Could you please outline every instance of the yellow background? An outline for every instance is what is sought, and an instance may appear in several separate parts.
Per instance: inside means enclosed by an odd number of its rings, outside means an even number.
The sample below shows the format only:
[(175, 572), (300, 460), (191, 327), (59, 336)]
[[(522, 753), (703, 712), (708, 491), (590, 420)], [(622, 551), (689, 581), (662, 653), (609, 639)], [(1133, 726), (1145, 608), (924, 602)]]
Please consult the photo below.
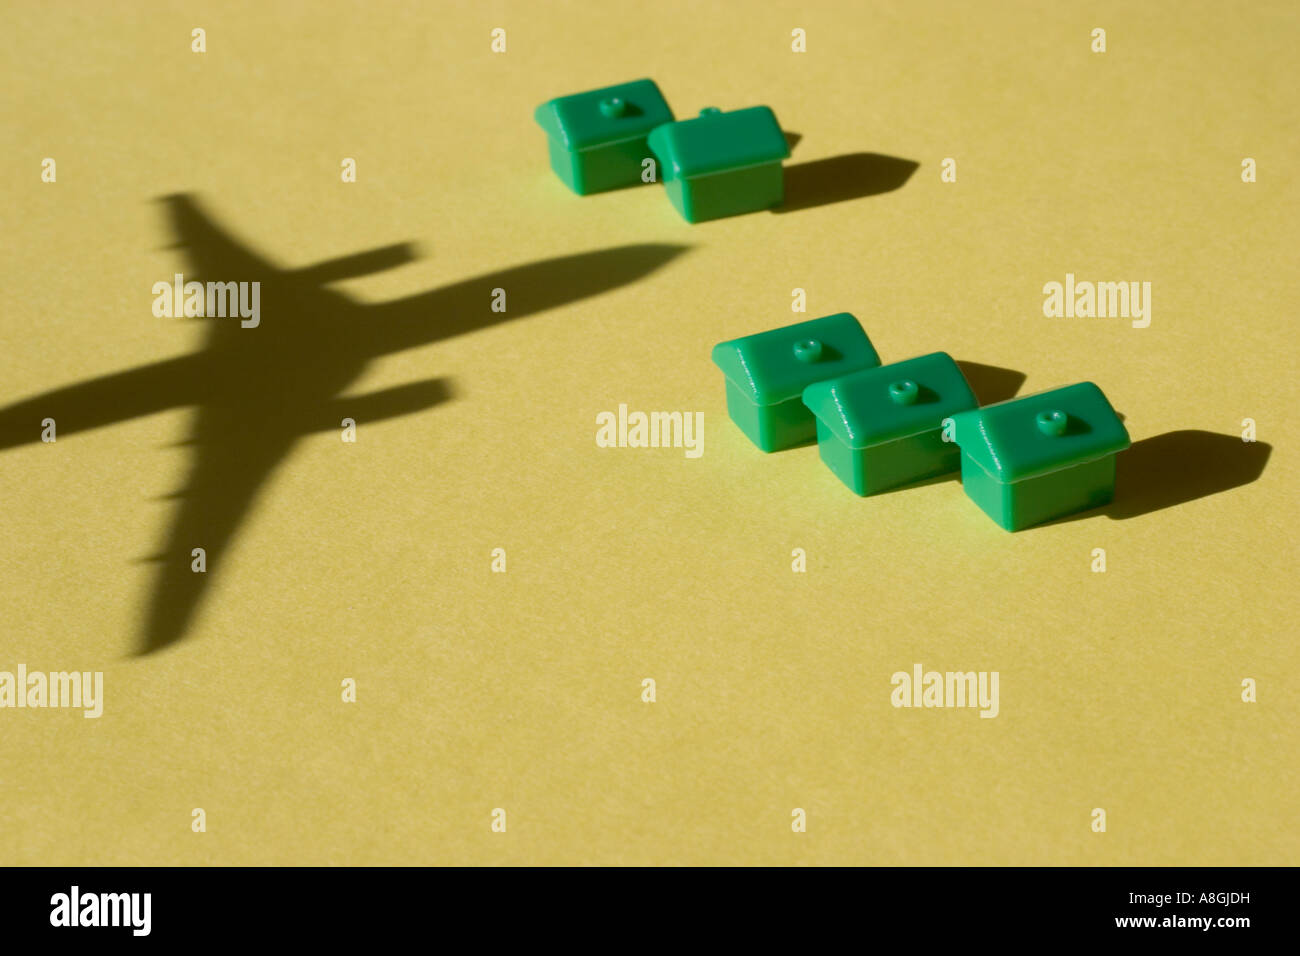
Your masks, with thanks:
[[(188, 460), (186, 408), (0, 453), (0, 670), (104, 670), (106, 713), (0, 710), (0, 862), (28, 864), (612, 863), (1291, 864), (1297, 863), (1296, 505), (1297, 6), (1293, 3), (661, 3), (6, 3), (3, 141), (5, 303), (0, 331), (0, 403), (197, 349), (203, 322), (153, 317), (151, 285), (189, 267), (154, 198), (188, 192), (247, 245), (282, 266), (300, 266), (410, 239), (419, 261), (335, 286), (359, 303), (382, 302), (515, 265), (636, 242), (691, 247), (643, 279), (577, 302), (376, 360), (353, 393), (447, 376), (455, 398), (423, 413), (305, 437), (264, 487), (182, 641), (151, 656), (134, 656), (154, 568), (138, 562), (165, 536)], [(1178, 503), (1180, 482), (1214, 481), (1224, 462), (1180, 460), (1119, 482), (1119, 501), (1175, 502), (1005, 534), (947, 480), (863, 501), (839, 485), (811, 447), (764, 457), (727, 421), (714, 342), (843, 309), (858, 315), (887, 363), (931, 351), (1024, 373), (1021, 394), (1087, 379), (1103, 387), (1136, 441), (1188, 429), (1238, 437), (1245, 417), (1273, 449), (1259, 480)], [(920, 163), (896, 191), (688, 226), (656, 186), (576, 198), (551, 175), (532, 109), (545, 98), (644, 76), (655, 77), (678, 116), (767, 103), (799, 140), (789, 165), (866, 152)], [(1000, 671), (1001, 714), (892, 708), (890, 675), (920, 661), (927, 669)], [(1153, 282), (1153, 322), (1044, 318), (1042, 285), (1066, 276)], [(595, 447), (596, 415), (623, 402), (634, 410), (703, 410), (705, 454)], [(358, 183), (340, 182), (341, 158), (357, 158)], [(57, 159), (58, 183), (40, 182), (41, 158)], [(793, 288), (807, 290), (808, 315), (791, 315)], [(207, 53), (190, 52), (191, 28), (207, 29)], [(791, 549), (807, 549), (808, 573), (791, 573)], [(944, 156), (958, 160), (958, 182), (939, 181)], [(489, 573), (495, 547), (507, 549), (508, 573)], [(1107, 29), (1108, 52), (1090, 52), (1092, 28)], [(507, 53), (490, 52), (492, 28), (507, 29)], [(1258, 704), (1239, 699), (1245, 677), (1258, 680)], [(1092, 808), (1107, 809), (1108, 832), (1090, 831)], [(1258, 183), (1240, 181), (1245, 156), (1258, 160)], [(792, 28), (807, 30), (807, 53), (790, 52)], [(807, 833), (790, 832), (794, 807), (808, 810)], [(345, 677), (358, 681), (356, 705), (339, 701)], [(495, 807), (508, 810), (508, 832), (489, 831)], [(192, 808), (206, 809), (207, 833), (190, 832)], [(1092, 548), (1106, 549), (1108, 572), (1091, 573)], [(658, 681), (658, 703), (640, 701), (645, 677)]]

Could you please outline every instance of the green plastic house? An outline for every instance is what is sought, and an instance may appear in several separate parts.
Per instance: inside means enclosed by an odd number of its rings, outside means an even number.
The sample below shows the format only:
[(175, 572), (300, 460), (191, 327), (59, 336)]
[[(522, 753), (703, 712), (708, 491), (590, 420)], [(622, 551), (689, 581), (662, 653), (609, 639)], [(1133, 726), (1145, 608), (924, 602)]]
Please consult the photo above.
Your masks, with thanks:
[(893, 364), (878, 367), (811, 384), (803, 392), (802, 401), (815, 415), (820, 456), (834, 474), (856, 493), (864, 496), (957, 470), (961, 461), (958, 446), (942, 440), (941, 422), (948, 416), (977, 408), (979, 404), (955, 361), (946, 353), (939, 352)]
[(788, 448), (811, 441), (817, 435), (814, 415), (800, 399), (805, 389), (814, 382), (880, 365), (879, 356), (856, 318), (848, 313), (840, 313), (721, 343), (712, 348), (712, 359), (725, 375), (727, 405), (730, 418), (765, 453)]
[(1093, 383), (1085, 382), (950, 416), (952, 438), (960, 446), (962, 482), (967, 495), (1003, 528), (1013, 531), (1109, 503), (1114, 495), (1116, 454), (1131, 445), (1126, 429), (1100, 389)]
[(659, 160), (667, 195), (682, 216), (692, 223), (761, 210), (780, 204), (784, 197), (783, 160), (790, 156), (786, 138), (771, 108), (760, 106), (728, 112), (708, 107), (697, 118), (671, 123), (657, 128), (649, 135), (649, 146)]
[(536, 108), (535, 119), (548, 135), (550, 160), (553, 170), (573, 191), (581, 195), (640, 184), (644, 162), (652, 157), (646, 138), (654, 128), (673, 121), (673, 114), (656, 84), (650, 78), (556, 98)]

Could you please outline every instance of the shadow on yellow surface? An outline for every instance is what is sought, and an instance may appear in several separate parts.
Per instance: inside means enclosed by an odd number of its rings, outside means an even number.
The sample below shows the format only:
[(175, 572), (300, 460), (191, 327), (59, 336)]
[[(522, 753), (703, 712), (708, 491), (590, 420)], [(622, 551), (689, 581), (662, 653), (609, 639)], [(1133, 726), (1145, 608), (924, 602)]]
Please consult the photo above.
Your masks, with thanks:
[(1219, 434), (1201, 430), (1179, 430), (1137, 441), (1117, 458), (1116, 500), (1104, 510), (1110, 518), (1127, 519), (1220, 493), (1254, 482), (1262, 475), (1273, 446), (1262, 442), (1244, 442), (1239, 435)]
[[(687, 248), (673, 245), (631, 245), (539, 261), (479, 276), (410, 297), (370, 306), (322, 285), (410, 261), (415, 255), (410, 245), (391, 246), (301, 269), (278, 268), (227, 233), (187, 194), (161, 200), (188, 263), (185, 281), (260, 283), (260, 320), (256, 327), (243, 327), (239, 316), (209, 317), (204, 347), (197, 352), (67, 386), (0, 408), (0, 450), (39, 440), (43, 419), (54, 418), (61, 436), (180, 406), (196, 406), (192, 436), (182, 444), (195, 448), (186, 487), (172, 496), (181, 502), (161, 552), (148, 559), (160, 565), (143, 626), (140, 651), (145, 654), (173, 643), (186, 634), (208, 585), (266, 480), (304, 435), (341, 428), (344, 417), (361, 424), (426, 410), (456, 397), (448, 379), (436, 378), (353, 397), (343, 395), (376, 358), (537, 313), (626, 285), (662, 267)], [(508, 311), (492, 311), (493, 289), (508, 290)], [(204, 549), (205, 572), (192, 570), (195, 548)]]
[[(880, 194), (901, 188), (920, 166), (915, 161), (873, 153), (853, 153), (785, 166), (785, 197), (782, 204), (771, 209), (775, 213), (787, 213)], [(796, 143), (798, 134), (787, 133), (787, 140), (794, 136)]]
[(989, 405), (1009, 400), (1015, 396), (1027, 378), (1025, 373), (1009, 368), (959, 360), (956, 363), (981, 406)]
[(1253, 482), (1261, 477), (1273, 447), (1264, 442), (1244, 442), (1239, 435), (1219, 434), (1201, 430), (1178, 430), (1134, 442), (1128, 450), (1119, 453), (1116, 462), (1117, 475), (1114, 501), (1105, 506), (1071, 515), (1035, 527), (1042, 527), (1103, 515), (1116, 520), (1130, 519), (1228, 491)]

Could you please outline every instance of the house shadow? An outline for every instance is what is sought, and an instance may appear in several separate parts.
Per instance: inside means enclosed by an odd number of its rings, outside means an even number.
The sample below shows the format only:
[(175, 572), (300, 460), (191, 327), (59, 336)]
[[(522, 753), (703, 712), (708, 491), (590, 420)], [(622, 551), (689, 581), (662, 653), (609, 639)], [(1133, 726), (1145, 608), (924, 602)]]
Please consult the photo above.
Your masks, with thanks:
[(1273, 448), (1265, 442), (1244, 442), (1239, 435), (1222, 434), (1201, 430), (1178, 430), (1134, 442), (1128, 450), (1119, 453), (1116, 459), (1116, 486), (1114, 500), (1106, 506), (1063, 517), (1036, 527), (1060, 524), (1102, 515), (1115, 520), (1127, 520), (1215, 495), (1249, 484), (1261, 477)]
[(956, 363), (973, 392), (981, 407), (1009, 400), (1015, 396), (1027, 378), (1025, 373), (1009, 368), (959, 360)]
[[(771, 209), (772, 213), (783, 214), (886, 193), (901, 188), (920, 166), (914, 161), (875, 153), (858, 152), (801, 163), (787, 164), (784, 169), (785, 195), (782, 204)], [(798, 142), (798, 135), (786, 132), (787, 141)]]
[[(629, 245), (536, 261), (483, 274), (408, 297), (373, 304), (359, 301), (327, 284), (412, 261), (415, 247), (403, 243), (302, 268), (278, 266), (223, 229), (190, 194), (162, 199), (169, 227), (183, 253), (185, 281), (260, 283), (260, 325), (242, 328), (239, 316), (187, 319), (206, 325), (202, 346), (193, 352), (65, 386), (0, 407), (0, 450), (40, 440), (43, 419), (56, 420), (60, 450), (67, 435), (178, 407), (193, 408), (192, 429), (182, 444), (190, 450), (190, 468), (183, 488), (173, 494), (175, 513), (157, 553), (145, 559), (159, 566), (141, 625), (140, 654), (157, 650), (183, 639), (265, 485), (302, 438), (318, 433), (339, 434), (346, 418), (362, 429), (367, 423), (427, 411), (457, 398), (460, 392), (445, 375), (355, 396), (349, 391), (374, 362), (388, 355), (537, 314), (636, 282), (676, 259), (687, 247), (656, 244)], [(505, 309), (495, 311), (496, 290), (505, 290)], [(196, 572), (197, 549), (202, 549), (205, 571)]]
[(1227, 491), (1253, 482), (1261, 477), (1273, 447), (1264, 442), (1244, 442), (1239, 435), (1222, 434), (1199, 430), (1178, 430), (1137, 441), (1117, 458), (1116, 498), (1104, 511), (1108, 517), (1119, 520), (1129, 519)]

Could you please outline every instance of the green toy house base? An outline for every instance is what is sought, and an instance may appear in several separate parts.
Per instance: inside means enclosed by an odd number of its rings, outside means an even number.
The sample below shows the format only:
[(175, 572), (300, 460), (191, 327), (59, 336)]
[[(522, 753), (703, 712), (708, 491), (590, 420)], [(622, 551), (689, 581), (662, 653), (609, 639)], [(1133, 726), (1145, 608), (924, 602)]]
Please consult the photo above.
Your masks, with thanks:
[(568, 150), (558, 139), (549, 139), (550, 164), (557, 176), (578, 195), (585, 195), (633, 186), (641, 183), (640, 174), (642, 162), (650, 156), (645, 136), (608, 145), (579, 151)]
[(1004, 529), (1015, 531), (1109, 503), (1113, 499), (1116, 473), (1115, 455), (1131, 445), (1127, 431), (1098, 386), (1086, 382), (950, 416), (953, 435), (962, 452), (962, 482), (967, 495)]
[(841, 441), (826, 424), (819, 420), (816, 425), (820, 458), (843, 483), (860, 496), (867, 496), (955, 471), (959, 468), (960, 453), (954, 444), (943, 442), (939, 430), (863, 449), (855, 449)]
[(784, 199), (784, 176), (781, 162), (772, 162), (739, 170), (696, 177), (692, 179), (674, 178), (665, 180), (665, 188), (671, 203), (688, 222), (695, 223), (757, 211), (779, 205)]
[(966, 494), (999, 525), (1009, 531), (1015, 531), (1071, 514), (1109, 504), (1113, 500), (1116, 468), (1114, 455), (1017, 483), (998, 482), (969, 458), (962, 458), (962, 482)]
[(810, 443), (816, 436), (816, 424), (807, 409), (797, 397), (771, 405), (761, 406), (756, 404), (735, 384), (729, 381), (726, 384), (726, 398), (729, 417), (756, 446), (766, 453)]

